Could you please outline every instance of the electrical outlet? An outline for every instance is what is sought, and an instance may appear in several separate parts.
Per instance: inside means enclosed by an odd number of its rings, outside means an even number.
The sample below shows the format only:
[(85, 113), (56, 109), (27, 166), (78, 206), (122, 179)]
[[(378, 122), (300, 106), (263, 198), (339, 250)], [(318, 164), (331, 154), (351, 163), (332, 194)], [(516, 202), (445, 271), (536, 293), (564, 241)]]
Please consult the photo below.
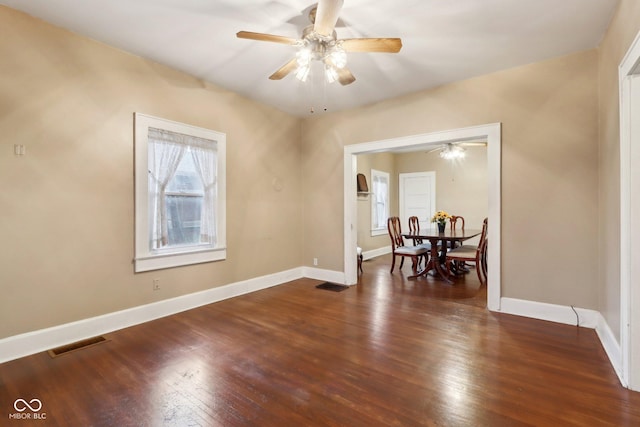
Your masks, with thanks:
[(313, 265), (316, 266), (318, 265), (318, 260), (317, 258), (313, 258)]
[(155, 291), (160, 290), (160, 279), (153, 279), (153, 290)]

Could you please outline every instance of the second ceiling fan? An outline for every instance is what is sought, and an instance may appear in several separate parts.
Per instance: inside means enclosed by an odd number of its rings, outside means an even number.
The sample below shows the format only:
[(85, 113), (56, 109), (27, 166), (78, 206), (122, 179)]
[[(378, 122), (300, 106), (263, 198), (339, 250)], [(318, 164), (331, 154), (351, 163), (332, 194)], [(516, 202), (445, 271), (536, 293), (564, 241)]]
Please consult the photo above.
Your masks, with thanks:
[(300, 39), (270, 34), (241, 31), (236, 34), (238, 38), (279, 43), (296, 46), (299, 48), (297, 55), (268, 77), (273, 80), (280, 80), (295, 70), (298, 80), (305, 81), (309, 74), (312, 60), (321, 61), (324, 66), (325, 76), (328, 82), (339, 81), (343, 86), (354, 82), (355, 78), (351, 72), (346, 66), (346, 52), (372, 52), (395, 53), (399, 52), (402, 46), (401, 38), (359, 38), (337, 39), (335, 28), (344, 0), (320, 0), (315, 8), (310, 11), (309, 16), (311, 24), (304, 29)]
[(461, 141), (459, 142), (451, 142), (445, 143), (434, 148), (426, 152), (426, 154), (439, 151), (440, 157), (446, 160), (454, 160), (461, 159), (465, 157), (465, 146), (480, 146), (487, 147), (487, 141)]

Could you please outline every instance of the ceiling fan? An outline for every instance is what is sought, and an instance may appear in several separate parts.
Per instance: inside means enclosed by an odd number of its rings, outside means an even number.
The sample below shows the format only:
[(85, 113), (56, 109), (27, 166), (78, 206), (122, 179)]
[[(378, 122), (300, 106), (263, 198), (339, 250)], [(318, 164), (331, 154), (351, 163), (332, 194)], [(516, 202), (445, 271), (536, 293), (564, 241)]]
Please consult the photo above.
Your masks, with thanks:
[(296, 77), (302, 81), (306, 81), (313, 60), (321, 61), (324, 65), (325, 77), (329, 83), (338, 80), (343, 86), (354, 82), (355, 78), (351, 72), (346, 66), (346, 52), (372, 52), (395, 53), (399, 52), (402, 46), (401, 38), (361, 38), (337, 39), (335, 28), (344, 0), (319, 0), (318, 4), (308, 13), (311, 24), (304, 29), (301, 38), (297, 39), (283, 36), (260, 33), (241, 31), (236, 34), (238, 38), (248, 39), (286, 44), (298, 47), (297, 55), (272, 74), (268, 79), (275, 80), (280, 80), (295, 70)]
[(465, 146), (487, 146), (487, 142), (483, 141), (465, 141), (461, 142), (451, 142), (443, 144), (426, 152), (426, 154), (439, 151), (440, 157), (446, 160), (450, 160), (461, 159), (465, 157)]

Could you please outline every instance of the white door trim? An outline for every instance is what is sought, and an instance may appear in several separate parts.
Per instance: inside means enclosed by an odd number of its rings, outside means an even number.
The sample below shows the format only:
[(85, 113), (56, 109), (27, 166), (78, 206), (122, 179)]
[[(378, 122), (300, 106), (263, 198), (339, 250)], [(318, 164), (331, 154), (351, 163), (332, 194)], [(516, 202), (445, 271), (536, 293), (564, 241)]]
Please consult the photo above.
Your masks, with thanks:
[(471, 127), (409, 136), (350, 145), (344, 146), (344, 258), (345, 284), (351, 285), (357, 283), (356, 243), (357, 237), (357, 188), (356, 184), (357, 166), (357, 155), (361, 154), (384, 151), (406, 147), (417, 147), (467, 140), (486, 139), (487, 143), (489, 223), (488, 250), (488, 268), (490, 272), (487, 291), (487, 305), (490, 311), (500, 311), (501, 285), (501, 123), (494, 123)]
[[(621, 381), (625, 386), (634, 390), (640, 390), (640, 384), (632, 380), (631, 372), (634, 367), (632, 361), (637, 359), (640, 355), (633, 353), (632, 339), (634, 328), (638, 328), (637, 321), (632, 324), (631, 310), (633, 293), (640, 292), (639, 286), (640, 278), (631, 276), (631, 236), (633, 232), (630, 212), (632, 191), (639, 191), (639, 188), (631, 189), (631, 116), (631, 78), (640, 72), (639, 68), (640, 60), (640, 31), (626, 54), (619, 67), (620, 135), (620, 299), (620, 336), (622, 376)], [(634, 144), (640, 144), (640, 141), (633, 141)]]

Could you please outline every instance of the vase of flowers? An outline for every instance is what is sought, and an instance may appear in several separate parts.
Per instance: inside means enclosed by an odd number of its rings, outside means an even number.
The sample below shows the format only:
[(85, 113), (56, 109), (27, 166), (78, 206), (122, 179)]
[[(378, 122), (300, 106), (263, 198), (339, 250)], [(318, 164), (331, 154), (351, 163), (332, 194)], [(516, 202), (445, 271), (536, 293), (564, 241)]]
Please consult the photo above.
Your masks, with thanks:
[(441, 233), (444, 232), (446, 224), (446, 220), (451, 218), (451, 214), (450, 216), (447, 212), (440, 210), (442, 211), (437, 211), (431, 219), (431, 222), (433, 222), (437, 223), (439, 232)]

